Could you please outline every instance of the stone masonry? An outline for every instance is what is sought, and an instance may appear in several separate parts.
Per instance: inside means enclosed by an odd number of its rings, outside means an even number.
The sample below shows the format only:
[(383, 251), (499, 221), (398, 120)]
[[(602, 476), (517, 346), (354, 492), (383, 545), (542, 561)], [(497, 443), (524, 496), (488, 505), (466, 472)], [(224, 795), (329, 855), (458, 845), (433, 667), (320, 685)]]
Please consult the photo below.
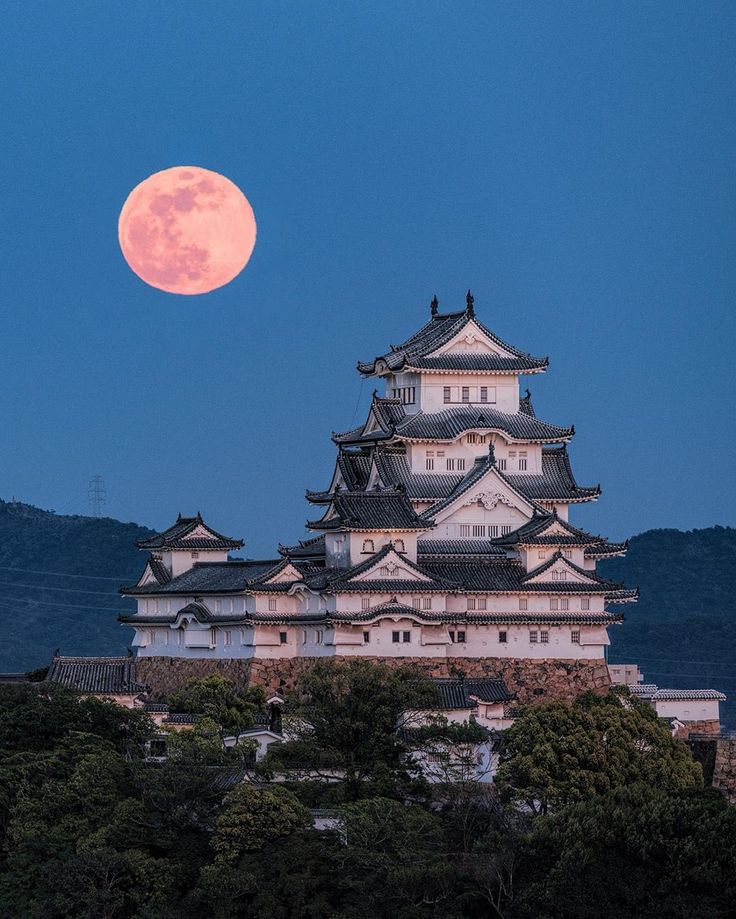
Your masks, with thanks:
[[(596, 660), (542, 660), (495, 658), (478, 659), (472, 658), (434, 659), (406, 657), (402, 658), (374, 658), (368, 660), (389, 665), (410, 664), (423, 670), (431, 677), (448, 677), (463, 673), (469, 677), (503, 678), (509, 690), (521, 704), (552, 699), (571, 701), (586, 690), (605, 695), (610, 685), (610, 677), (606, 664)], [(218, 659), (191, 659), (160, 657), (137, 658), (137, 680), (150, 686), (152, 698), (159, 699), (183, 687), (189, 678), (220, 674), (239, 684), (258, 684), (272, 690), (292, 688), (298, 676), (321, 658), (256, 659), (250, 660)], [(337, 658), (350, 661), (357, 658)]]

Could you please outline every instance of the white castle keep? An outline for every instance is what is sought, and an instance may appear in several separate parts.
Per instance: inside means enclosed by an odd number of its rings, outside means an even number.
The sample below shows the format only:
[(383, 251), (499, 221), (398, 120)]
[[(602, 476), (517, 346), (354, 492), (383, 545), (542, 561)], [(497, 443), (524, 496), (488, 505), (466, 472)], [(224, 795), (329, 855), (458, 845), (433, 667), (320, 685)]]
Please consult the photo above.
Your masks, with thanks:
[(139, 583), (122, 590), (137, 601), (137, 611), (120, 619), (135, 630), (133, 644), (138, 658), (239, 659), (291, 659), (329, 656), (428, 659), (467, 664), (509, 660), (604, 663), (610, 625), (621, 621), (618, 605), (635, 601), (637, 593), (596, 574), (597, 560), (623, 554), (628, 546), (580, 530), (568, 521), (570, 505), (596, 500), (601, 489), (576, 485), (567, 450), (575, 430), (537, 419), (528, 390), (520, 396), (520, 376), (545, 372), (548, 359), (533, 357), (502, 341), (475, 316), (473, 297), (468, 293), (465, 310), (442, 315), (434, 299), (429, 321), (408, 340), (371, 361), (357, 364), (360, 374), (385, 380), (385, 395), (374, 394), (365, 424), (332, 437), (339, 452), (329, 488), (306, 495), (320, 510), (306, 526), (317, 534), (292, 546), (279, 546), (280, 558), (262, 561), (230, 559), (228, 554), (244, 544), (215, 532), (200, 516), (179, 518), (168, 530), (138, 544), (150, 553)]

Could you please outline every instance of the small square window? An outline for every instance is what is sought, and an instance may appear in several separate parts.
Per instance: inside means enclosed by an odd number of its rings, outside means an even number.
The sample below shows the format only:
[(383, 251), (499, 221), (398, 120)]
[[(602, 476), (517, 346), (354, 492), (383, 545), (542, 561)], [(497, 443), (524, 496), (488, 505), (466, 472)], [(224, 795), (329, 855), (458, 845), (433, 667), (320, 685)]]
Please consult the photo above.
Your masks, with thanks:
[(455, 469), (455, 459), (453, 458), (447, 458), (446, 463), (446, 467), (447, 471), (454, 471)]
[(283, 631), (282, 630), (279, 634), (280, 643), (282, 644), (286, 644), (288, 639), (288, 637), (287, 632)]
[(363, 631), (363, 642), (365, 643), (369, 643), (370, 641), (370, 631), (365, 630), (367, 631)]
[(486, 534), (486, 529), (485, 525), (473, 525), (473, 537), (484, 537)]
[(443, 387), (443, 397), (444, 403), (451, 403), (451, 387)]
[(199, 557), (199, 552), (197, 551), (192, 551), (191, 554), (191, 558), (194, 559), (198, 559)]
[(462, 387), (461, 392), (461, 401), (464, 403), (468, 403), (470, 400), (470, 391), (469, 387)]
[(568, 549), (564, 550), (563, 549), (563, 554), (566, 559), (572, 559), (572, 550)]
[(589, 598), (584, 598), (582, 599), (581, 600), (581, 610), (589, 610), (590, 608), (590, 602)]
[(529, 633), (529, 639), (530, 643), (537, 643), (538, 639), (538, 634), (537, 630), (531, 630)]
[(520, 598), (519, 601), (519, 610), (524, 611), (528, 610), (528, 599), (526, 598)]
[(501, 534), (504, 535), (508, 535), (511, 531), (511, 526), (509, 525), (501, 525)]
[(555, 611), (559, 610), (558, 609), (558, 599), (554, 598), (550, 600), (550, 610)]
[(409, 643), (411, 640), (411, 632), (409, 631), (403, 631), (402, 634), (402, 641), (405, 643)]
[(426, 610), (432, 610), (432, 597), (425, 597), (422, 601), (422, 608)]
[(507, 631), (503, 630), (505, 631), (499, 631), (498, 636), (499, 643), (507, 643)]
[(470, 525), (465, 525), (461, 524), (459, 528), (461, 537), (470, 537)]
[(498, 466), (499, 470), (504, 471), (506, 470), (507, 466), (507, 462), (506, 458), (500, 458), (498, 461)]
[(455, 643), (456, 638), (456, 634), (454, 630), (449, 630), (449, 635), (451, 643)]
[(545, 644), (549, 643), (549, 632), (546, 630), (541, 630), (540, 633), (540, 643), (544, 643)]
[(477, 609), (483, 611), (487, 609), (487, 599), (484, 597), (478, 598), (477, 603)]
[(488, 400), (488, 387), (482, 386), (480, 389), (480, 402), (485, 404)]
[(518, 462), (518, 467), (519, 471), (526, 471), (527, 469), (527, 459), (525, 458), (520, 458)]
[(370, 597), (362, 597), (361, 600), (361, 608), (362, 610), (366, 610), (370, 609)]
[(466, 442), (469, 444), (475, 444), (477, 441), (477, 434), (475, 433), (469, 433), (466, 438)]
[(465, 469), (465, 460), (464, 458), (461, 458), (457, 459), (457, 470), (460, 471), (464, 471)]
[(417, 597), (413, 597), (415, 598), (412, 598), (412, 607), (415, 609), (420, 609), (421, 607), (421, 598)]
[(271, 611), (276, 611), (277, 607), (277, 602), (276, 598), (269, 598), (268, 601), (268, 610)]
[(560, 609), (564, 611), (570, 610), (569, 609), (569, 599), (567, 598), (562, 598), (560, 601)]
[(499, 525), (489, 525), (489, 536), (492, 538), (498, 538), (499, 534)]
[(395, 643), (399, 643), (400, 639), (400, 632), (398, 631), (393, 631), (392, 634), (392, 642)]
[(476, 608), (476, 599), (471, 597), (470, 596), (467, 600), (467, 609), (470, 610), (475, 610)]
[(580, 630), (571, 630), (571, 642), (575, 644), (580, 644)]
[(462, 630), (457, 631), (457, 642), (460, 643), (465, 643), (466, 639), (466, 632)]
[(541, 549), (539, 550), (538, 551), (538, 559), (542, 560), (546, 558), (546, 551), (542, 549)]

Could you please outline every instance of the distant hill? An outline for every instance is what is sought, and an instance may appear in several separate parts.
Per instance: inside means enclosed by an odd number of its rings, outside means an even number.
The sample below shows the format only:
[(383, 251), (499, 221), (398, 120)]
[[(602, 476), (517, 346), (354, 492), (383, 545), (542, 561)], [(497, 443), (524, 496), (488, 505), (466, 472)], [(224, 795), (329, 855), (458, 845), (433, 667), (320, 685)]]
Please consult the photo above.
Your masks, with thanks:
[(57, 647), (65, 654), (124, 654), (132, 633), (118, 623), (116, 617), (122, 611), (132, 608), (132, 602), (119, 596), (118, 587), (138, 579), (145, 557), (134, 545), (135, 541), (151, 535), (152, 531), (138, 525), (105, 518), (62, 516), (21, 503), (0, 501), (0, 621), (2, 628), (0, 647), (0, 671), (17, 671), (46, 665)]
[(600, 562), (598, 570), (606, 576), (640, 588), (641, 594), (638, 604), (621, 607), (627, 616), (624, 624), (611, 629), (610, 661), (639, 663), (647, 681), (663, 687), (720, 689), (730, 697), (722, 709), (723, 720), (730, 728), (736, 728), (736, 643), (734, 632), (736, 621), (736, 595), (733, 590), (736, 570), (736, 529), (717, 526), (688, 532), (671, 529), (650, 530), (632, 538), (627, 557)]
[[(118, 613), (133, 606), (117, 594), (118, 586), (136, 581), (145, 560), (133, 543), (152, 534), (150, 529), (108, 518), (62, 516), (21, 503), (0, 501), (0, 621), (3, 625), (0, 646), (0, 672), (36, 668), (48, 662), (57, 646), (65, 654), (124, 654), (133, 633), (116, 622)], [(731, 584), (736, 566), (736, 529), (717, 527), (695, 531), (651, 530), (633, 538), (626, 558), (600, 562), (599, 570), (608, 577), (641, 588), (641, 599), (637, 605), (625, 606), (626, 623), (611, 629), (611, 661), (640, 663), (647, 680), (663, 686), (719, 688), (732, 697), (724, 708), (729, 725), (736, 728), (736, 643), (733, 632), (736, 615), (736, 597)]]

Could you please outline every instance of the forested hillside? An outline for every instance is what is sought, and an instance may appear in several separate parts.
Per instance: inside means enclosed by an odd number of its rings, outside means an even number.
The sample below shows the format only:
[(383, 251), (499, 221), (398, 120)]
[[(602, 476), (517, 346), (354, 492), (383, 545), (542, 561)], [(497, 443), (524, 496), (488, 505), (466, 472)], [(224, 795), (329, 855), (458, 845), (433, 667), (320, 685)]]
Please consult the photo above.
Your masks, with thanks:
[(107, 518), (62, 516), (21, 503), (0, 501), (0, 617), (3, 639), (0, 645), (0, 671), (8, 672), (34, 668), (47, 664), (55, 648), (66, 654), (124, 654), (131, 634), (117, 622), (117, 614), (133, 605), (118, 595), (119, 586), (136, 581), (142, 568), (143, 555), (133, 544), (151, 533), (149, 529)]
[[(67, 654), (125, 653), (131, 633), (116, 622), (117, 615), (133, 603), (118, 596), (117, 587), (135, 580), (142, 569), (143, 557), (133, 544), (152, 531), (131, 523), (77, 516), (61, 516), (23, 504), (0, 502), (0, 607), (4, 639), (0, 646), (0, 672), (34, 668), (47, 663), (55, 647)], [(639, 662), (648, 680), (662, 686), (719, 688), (736, 698), (736, 644), (731, 633), (736, 611), (732, 580), (736, 565), (736, 528), (715, 527), (695, 531), (653, 530), (632, 538), (628, 557), (601, 562), (601, 573), (641, 589), (640, 603), (625, 607), (626, 623), (611, 629), (611, 660)], [(729, 700), (725, 707), (730, 725), (736, 726), (736, 701)]]
[(601, 562), (599, 570), (607, 576), (640, 587), (641, 595), (638, 604), (623, 607), (627, 617), (624, 624), (610, 630), (611, 640), (610, 659), (617, 662), (639, 662), (647, 680), (663, 687), (720, 689), (730, 697), (721, 709), (730, 728), (736, 727), (736, 645), (733, 630), (736, 619), (736, 600), (733, 587), (736, 564), (736, 528), (716, 527), (684, 532), (672, 529), (648, 531), (632, 538), (627, 557)]

